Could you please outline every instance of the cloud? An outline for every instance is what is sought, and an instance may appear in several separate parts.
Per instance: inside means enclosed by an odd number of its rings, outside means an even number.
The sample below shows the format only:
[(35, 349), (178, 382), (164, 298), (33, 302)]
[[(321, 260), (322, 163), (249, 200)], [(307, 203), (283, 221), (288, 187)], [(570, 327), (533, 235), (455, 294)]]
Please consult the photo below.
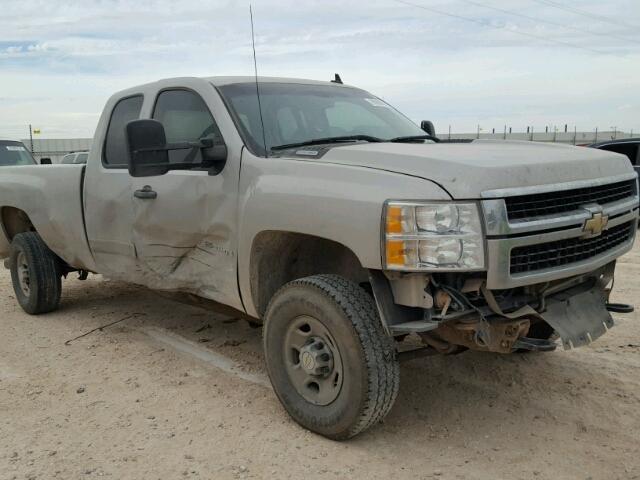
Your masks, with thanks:
[[(620, 128), (640, 130), (637, 108), (624, 108), (633, 104), (640, 88), (640, 27), (640, 4), (635, 0), (570, 2), (572, 6), (600, 15), (613, 16), (624, 10), (625, 23), (605, 22), (542, 5), (534, 0), (501, 1), (497, 0), (410, 0), (440, 13), (406, 5), (393, 0), (353, 1), (253, 0), (260, 74), (328, 79), (338, 71), (346, 82), (374, 91), (415, 119), (431, 118), (442, 131), (450, 124), (455, 131), (474, 130), (479, 122), (488, 129), (508, 123), (519, 129), (532, 124), (575, 124), (584, 129), (617, 124)], [(91, 136), (103, 103), (114, 91), (167, 76), (253, 74), (248, 3), (229, 0), (91, 0), (67, 2), (48, 0), (1, 1), (3, 14), (0, 20), (0, 77), (1, 81), (0, 136), (23, 137), (26, 124), (32, 123), (57, 136)]]

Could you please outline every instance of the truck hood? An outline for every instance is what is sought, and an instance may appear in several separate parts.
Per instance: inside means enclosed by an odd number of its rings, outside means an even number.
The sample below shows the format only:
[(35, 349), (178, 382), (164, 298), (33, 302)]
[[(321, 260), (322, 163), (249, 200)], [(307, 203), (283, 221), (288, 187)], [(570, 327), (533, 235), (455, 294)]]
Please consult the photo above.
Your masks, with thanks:
[(471, 143), (405, 144), (395, 143), (368, 143), (332, 148), (323, 155), (321, 161), (345, 165), (371, 168), (424, 178), (440, 185), (455, 199), (473, 199), (481, 197), (482, 192), (494, 189), (542, 185), (600, 178), (633, 172), (628, 158), (622, 155), (590, 148), (521, 141), (478, 140)]

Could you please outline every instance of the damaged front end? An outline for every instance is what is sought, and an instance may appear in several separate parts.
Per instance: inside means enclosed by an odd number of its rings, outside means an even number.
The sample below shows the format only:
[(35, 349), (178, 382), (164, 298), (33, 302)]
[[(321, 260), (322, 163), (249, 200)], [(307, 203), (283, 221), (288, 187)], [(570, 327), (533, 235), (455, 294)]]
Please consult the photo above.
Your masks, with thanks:
[[(488, 289), (484, 278), (457, 274), (435, 274), (427, 276), (416, 274), (386, 274), (372, 271), (371, 284), (381, 315), (389, 334), (400, 340), (414, 332), (431, 351), (446, 354), (458, 353), (466, 349), (502, 353), (510, 353), (520, 350), (555, 351), (558, 337), (565, 350), (589, 344), (610, 329), (614, 323), (607, 307), (616, 262), (611, 263), (590, 273), (556, 281), (502, 290)], [(394, 299), (394, 292), (406, 292), (400, 301), (411, 306), (398, 304)], [(406, 295), (409, 289), (419, 289), (421, 294)]]
[(381, 232), (382, 270), (370, 273), (371, 284), (380, 314), (389, 334), (400, 339), (411, 333), (418, 334), (430, 351), (453, 353), (466, 349), (508, 353), (518, 350), (553, 350), (558, 336), (565, 350), (589, 344), (613, 326), (608, 300), (617, 259), (632, 248), (637, 232), (639, 191), (637, 176), (631, 172), (618, 176), (556, 184), (504, 188), (482, 192), (479, 201), (424, 202), (412, 201), (388, 201), (383, 211)]

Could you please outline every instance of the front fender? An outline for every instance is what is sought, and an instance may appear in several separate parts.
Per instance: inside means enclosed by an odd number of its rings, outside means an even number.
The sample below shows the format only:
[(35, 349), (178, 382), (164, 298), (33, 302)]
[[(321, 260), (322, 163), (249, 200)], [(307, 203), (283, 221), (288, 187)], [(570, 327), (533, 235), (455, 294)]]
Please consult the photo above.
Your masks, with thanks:
[(366, 167), (358, 167), (312, 161), (280, 158), (257, 158), (248, 153), (243, 158), (240, 182), (239, 229), (239, 277), (240, 289), (247, 313), (257, 316), (256, 310), (251, 301), (250, 272), (251, 250), (254, 239), (261, 231), (276, 230), (307, 234), (337, 242), (350, 249), (356, 256), (364, 268), (381, 269), (381, 219), (384, 202), (389, 199), (438, 200), (447, 200), (451, 198), (441, 187), (425, 179)]

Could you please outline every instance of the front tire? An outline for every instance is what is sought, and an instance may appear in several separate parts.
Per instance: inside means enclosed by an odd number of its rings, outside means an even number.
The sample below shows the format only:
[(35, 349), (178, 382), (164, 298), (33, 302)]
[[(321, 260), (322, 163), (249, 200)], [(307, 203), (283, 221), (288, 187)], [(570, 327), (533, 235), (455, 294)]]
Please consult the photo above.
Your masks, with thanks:
[(24, 232), (16, 235), (11, 243), (10, 258), (10, 268), (13, 287), (18, 302), (25, 312), (33, 315), (47, 313), (57, 309), (59, 305), (61, 293), (61, 278), (60, 259), (49, 249), (36, 232)]
[(374, 301), (361, 287), (337, 275), (317, 275), (289, 282), (277, 292), (267, 308), (264, 330), (264, 347), (269, 377), (276, 393), (289, 415), (303, 427), (332, 439), (341, 440), (350, 438), (382, 420), (390, 410), (397, 395), (399, 384), (399, 369), (393, 341), (385, 332), (380, 321)]

